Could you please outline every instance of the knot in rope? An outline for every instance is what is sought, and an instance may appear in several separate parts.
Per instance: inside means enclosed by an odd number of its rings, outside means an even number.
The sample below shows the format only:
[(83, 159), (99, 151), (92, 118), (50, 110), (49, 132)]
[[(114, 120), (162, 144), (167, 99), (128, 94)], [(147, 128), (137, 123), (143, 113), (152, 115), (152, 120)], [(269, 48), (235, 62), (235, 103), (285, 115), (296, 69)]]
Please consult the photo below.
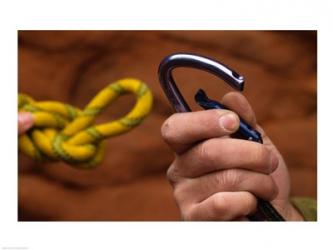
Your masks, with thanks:
[[(138, 80), (129, 78), (120, 80), (107, 86), (96, 95), (83, 110), (68, 104), (54, 101), (42, 101), (38, 102), (29, 96), (24, 94), (19, 94), (18, 99), (18, 106), (19, 112), (24, 111), (31, 112), (34, 118), (34, 127), (24, 134), (19, 136), (19, 150), (28, 156), (38, 161), (51, 160), (63, 161), (80, 168), (88, 168), (96, 165), (102, 161), (104, 153), (105, 139), (127, 132), (141, 123), (148, 114), (152, 106), (152, 95), (147, 85)], [(131, 111), (123, 117), (106, 123), (94, 125), (95, 119), (108, 105), (118, 97), (127, 93), (133, 93), (136, 97), (136, 103)]]

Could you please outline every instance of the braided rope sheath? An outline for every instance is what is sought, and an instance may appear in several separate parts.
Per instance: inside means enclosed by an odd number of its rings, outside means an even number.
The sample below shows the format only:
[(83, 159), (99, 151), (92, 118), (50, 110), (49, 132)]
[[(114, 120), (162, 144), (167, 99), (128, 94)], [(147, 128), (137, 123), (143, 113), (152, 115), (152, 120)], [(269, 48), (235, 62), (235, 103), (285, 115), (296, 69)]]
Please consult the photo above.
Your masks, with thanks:
[[(140, 124), (150, 111), (152, 106), (152, 94), (148, 87), (142, 82), (138, 80), (127, 78), (118, 81), (109, 85), (100, 91), (89, 103), (83, 110), (77, 108), (68, 104), (54, 101), (44, 101), (38, 102), (34, 100), (29, 96), (24, 94), (19, 94), (18, 99), (18, 106), (19, 112), (24, 111), (32, 112), (34, 119), (34, 127), (24, 134), (19, 136), (19, 150), (28, 156), (38, 161), (49, 160), (60, 160), (71, 164), (72, 166), (80, 168), (89, 168), (94, 166), (101, 162), (103, 158), (105, 145), (104, 140), (111, 137), (127, 132), (136, 126)], [(119, 96), (128, 93), (136, 94), (136, 103), (132, 110), (123, 117), (116, 120), (101, 124), (94, 125), (95, 118), (113, 101)]]

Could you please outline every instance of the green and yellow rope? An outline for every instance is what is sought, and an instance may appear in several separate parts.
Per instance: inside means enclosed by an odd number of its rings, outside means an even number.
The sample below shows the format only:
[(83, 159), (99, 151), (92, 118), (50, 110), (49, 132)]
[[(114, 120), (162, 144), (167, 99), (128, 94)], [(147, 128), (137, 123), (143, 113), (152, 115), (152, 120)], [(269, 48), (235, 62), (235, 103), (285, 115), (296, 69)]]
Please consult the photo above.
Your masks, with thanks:
[[(152, 94), (147, 85), (138, 80), (129, 78), (120, 80), (107, 86), (96, 95), (83, 110), (64, 103), (53, 101), (42, 101), (38, 102), (34, 100), (29, 96), (24, 94), (19, 94), (18, 99), (18, 106), (19, 112), (23, 111), (32, 112), (34, 119), (34, 127), (24, 134), (19, 136), (19, 150), (29, 157), (39, 161), (48, 160), (63, 161), (80, 168), (88, 168), (97, 165), (103, 159), (105, 143), (105, 139), (127, 132), (141, 123), (148, 114), (152, 106)], [(94, 125), (95, 118), (113, 101), (119, 96), (128, 93), (136, 94), (136, 103), (132, 110), (122, 118), (102, 124)]]

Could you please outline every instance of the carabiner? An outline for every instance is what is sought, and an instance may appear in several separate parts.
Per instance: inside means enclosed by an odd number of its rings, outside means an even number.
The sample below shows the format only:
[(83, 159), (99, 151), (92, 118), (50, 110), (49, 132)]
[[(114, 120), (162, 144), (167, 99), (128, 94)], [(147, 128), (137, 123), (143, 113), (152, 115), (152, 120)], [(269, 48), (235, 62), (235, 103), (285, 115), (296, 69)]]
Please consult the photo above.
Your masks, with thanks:
[(200, 69), (208, 72), (213, 74), (222, 79), (232, 87), (235, 89), (242, 91), (244, 87), (244, 77), (239, 75), (234, 71), (230, 69), (224, 65), (218, 62), (208, 58), (202, 56), (191, 54), (180, 54), (173, 54), (166, 57), (160, 64), (158, 72), (161, 85), (163, 89), (169, 100), (177, 112), (190, 112), (191, 110), (178, 88), (173, 78), (172, 74), (172, 70), (179, 67), (186, 67)]
[[(194, 68), (206, 71), (215, 75), (223, 80), (233, 88), (239, 91), (243, 91), (244, 87), (244, 77), (236, 73), (236, 72), (219, 62), (209, 58), (193, 54), (178, 53), (170, 55), (164, 58), (160, 64), (158, 71), (160, 84), (170, 102), (176, 111), (177, 112), (188, 112), (192, 111), (178, 88), (172, 75), (172, 70), (176, 68), (183, 67)], [(284, 221), (283, 217), (278, 213), (272, 205), (268, 202), (258, 198), (257, 212), (253, 215), (248, 216), (249, 219), (255, 221), (261, 220), (270, 221)], [(240, 119), (240, 125), (238, 131), (232, 136), (237, 138), (254, 141), (259, 143), (263, 143), (260, 133), (254, 129), (241, 118)], [(226, 106), (216, 101), (209, 99), (201, 88), (195, 96), (195, 99), (198, 104), (205, 109), (228, 109)]]

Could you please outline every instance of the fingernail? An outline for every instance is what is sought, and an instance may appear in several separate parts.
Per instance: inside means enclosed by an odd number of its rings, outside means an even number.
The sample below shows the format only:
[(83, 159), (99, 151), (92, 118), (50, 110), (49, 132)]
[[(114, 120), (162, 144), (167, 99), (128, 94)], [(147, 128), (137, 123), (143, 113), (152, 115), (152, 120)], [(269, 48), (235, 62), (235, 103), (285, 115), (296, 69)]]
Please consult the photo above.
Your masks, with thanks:
[(33, 117), (31, 113), (27, 112), (22, 112), (24, 113), (20, 113), (18, 119), (19, 119), (19, 123), (23, 125), (21, 126), (26, 130), (30, 128), (31, 127), (32, 127), (34, 120), (33, 122)]
[(231, 113), (228, 113), (220, 117), (219, 121), (220, 125), (223, 129), (227, 131), (232, 132), (236, 130), (238, 124), (237, 123), (237, 119), (235, 115)]

